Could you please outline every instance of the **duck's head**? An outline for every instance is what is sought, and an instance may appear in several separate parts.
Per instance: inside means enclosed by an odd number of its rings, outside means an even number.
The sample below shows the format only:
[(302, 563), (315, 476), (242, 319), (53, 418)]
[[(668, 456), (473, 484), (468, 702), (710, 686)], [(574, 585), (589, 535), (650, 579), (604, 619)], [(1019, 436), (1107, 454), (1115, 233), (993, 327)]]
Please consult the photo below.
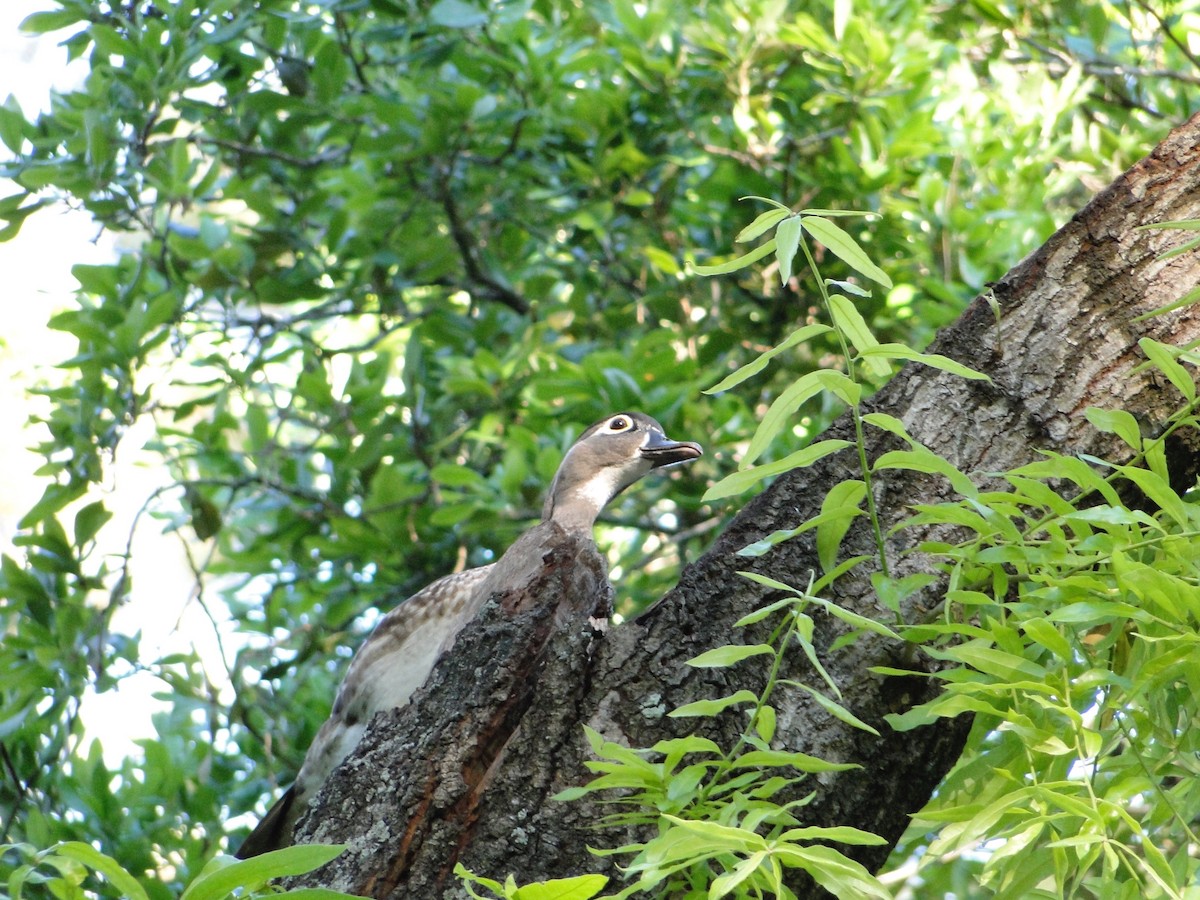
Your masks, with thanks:
[(673, 441), (665, 436), (662, 426), (652, 418), (639, 412), (621, 412), (607, 416), (586, 429), (569, 449), (558, 469), (546, 500), (543, 517), (570, 529), (590, 529), (599, 513), (612, 498), (652, 470), (698, 458), (703, 452), (699, 444), (688, 441)]

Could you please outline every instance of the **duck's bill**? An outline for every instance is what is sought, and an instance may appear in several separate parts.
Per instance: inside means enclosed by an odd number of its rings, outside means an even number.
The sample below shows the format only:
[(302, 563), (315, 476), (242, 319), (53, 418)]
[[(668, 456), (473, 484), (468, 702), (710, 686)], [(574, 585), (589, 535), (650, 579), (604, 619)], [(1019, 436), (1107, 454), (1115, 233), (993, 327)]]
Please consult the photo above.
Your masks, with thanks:
[(681, 442), (673, 441), (658, 433), (651, 431), (649, 438), (640, 450), (642, 456), (651, 462), (654, 468), (658, 468), (692, 460), (702, 456), (703, 450), (698, 443), (685, 441)]

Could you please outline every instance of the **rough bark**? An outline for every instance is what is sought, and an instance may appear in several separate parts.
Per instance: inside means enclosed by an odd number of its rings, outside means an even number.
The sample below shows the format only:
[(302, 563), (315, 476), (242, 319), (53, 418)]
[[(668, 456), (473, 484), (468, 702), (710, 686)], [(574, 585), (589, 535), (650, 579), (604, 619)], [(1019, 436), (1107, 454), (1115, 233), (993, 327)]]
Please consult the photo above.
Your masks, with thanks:
[[(735, 574), (744, 568), (802, 585), (819, 567), (812, 541), (797, 537), (756, 560), (735, 555), (745, 545), (815, 515), (829, 486), (857, 474), (857, 460), (847, 453), (781, 477), (743, 508), (708, 553), (684, 570), (679, 585), (641, 618), (600, 635), (586, 621), (605, 602), (607, 589), (587, 548), (564, 551), (515, 603), (523, 611), (512, 616), (496, 603), (469, 630), (408, 708), (376, 719), (359, 749), (333, 777), (299, 831), (300, 840), (349, 841), (348, 853), (305, 880), (373, 897), (430, 898), (461, 895), (450, 874), (456, 861), (492, 878), (514, 873), (519, 881), (612, 869), (585, 845), (616, 846), (629, 836), (590, 828), (600, 814), (593, 804), (552, 802), (552, 793), (586, 779), (583, 723), (630, 746), (647, 746), (695, 727), (696, 721), (665, 718), (665, 711), (693, 700), (761, 686), (763, 670), (744, 663), (731, 670), (694, 670), (683, 661), (713, 646), (757, 638), (731, 626), (738, 618), (772, 599), (769, 591)], [(1200, 253), (1160, 261), (1158, 255), (1185, 239), (1179, 232), (1136, 229), (1143, 224), (1200, 217), (1200, 115), (1182, 126), (993, 287), (1000, 318), (981, 297), (930, 348), (988, 373), (991, 382), (970, 382), (911, 364), (871, 401), (870, 408), (899, 417), (913, 436), (968, 473), (990, 473), (1032, 461), (1040, 449), (1120, 459), (1123, 447), (1086, 423), (1086, 407), (1126, 408), (1153, 431), (1182, 399), (1147, 366), (1136, 341), (1145, 335), (1177, 346), (1200, 340), (1200, 313), (1192, 307), (1137, 323), (1135, 316), (1171, 302), (1200, 284)], [(896, 840), (960, 753), (969, 722), (948, 722), (906, 733), (892, 732), (882, 718), (930, 698), (932, 679), (882, 678), (868, 667), (898, 663), (904, 649), (872, 636), (830, 653), (827, 647), (843, 630), (828, 616), (818, 620), (817, 644), (851, 711), (881, 731), (879, 740), (832, 719), (801, 691), (780, 697), (776, 745), (863, 767), (818, 781), (818, 797), (803, 813), (810, 823), (854, 825)], [(875, 493), (887, 527), (904, 517), (909, 505), (946, 499), (949, 488), (940, 478), (886, 472)], [(829, 598), (863, 615), (886, 616), (872, 593), (866, 570), (839, 580)], [(1171, 456), (1174, 478), (1189, 485), (1198, 473), (1196, 447), (1177, 444)], [(708, 737), (727, 744), (743, 722), (736, 712), (702, 724)], [(870, 536), (864, 527), (849, 533), (842, 555), (872, 552)], [(869, 458), (895, 447), (894, 438), (868, 432)], [(787, 677), (817, 683), (802, 658), (793, 658)], [(857, 853), (868, 867), (882, 863), (889, 847)], [(893, 560), (917, 538), (902, 532), (892, 539)], [(937, 601), (927, 594), (910, 600), (910, 616)], [(852, 437), (851, 423), (841, 419), (827, 437)], [(921, 558), (909, 554), (901, 565), (917, 569)]]

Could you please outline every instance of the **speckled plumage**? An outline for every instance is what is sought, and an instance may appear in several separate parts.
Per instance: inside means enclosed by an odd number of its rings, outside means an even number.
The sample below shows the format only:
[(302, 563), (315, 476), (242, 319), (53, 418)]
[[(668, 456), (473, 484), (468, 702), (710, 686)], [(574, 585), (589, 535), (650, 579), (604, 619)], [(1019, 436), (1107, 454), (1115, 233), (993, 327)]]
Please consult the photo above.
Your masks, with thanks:
[(566, 453), (549, 490), (541, 524), (523, 534), (496, 563), (441, 577), (386, 614), (356, 654), (339, 689), (330, 716), (316, 735), (294, 784), (271, 809), (237, 852), (244, 859), (289, 844), (296, 821), (334, 768), (354, 749), (374, 713), (404, 705), (429, 676), (439, 657), (450, 649), (462, 628), (473, 619), (490, 596), (515, 588), (535, 573), (538, 563), (525, 549), (550, 521), (566, 532), (590, 531), (600, 511), (615, 495), (653, 469), (696, 458), (703, 452), (697, 443), (668, 441), (656, 420), (639, 413), (617, 413), (597, 422), (584, 432)]

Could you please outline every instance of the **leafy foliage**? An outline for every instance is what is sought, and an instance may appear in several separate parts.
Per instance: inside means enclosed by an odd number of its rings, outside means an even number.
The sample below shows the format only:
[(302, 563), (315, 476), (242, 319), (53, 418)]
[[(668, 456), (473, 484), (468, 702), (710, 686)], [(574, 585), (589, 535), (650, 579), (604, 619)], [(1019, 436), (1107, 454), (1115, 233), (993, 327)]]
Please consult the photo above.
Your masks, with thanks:
[[(226, 856), (214, 856), (184, 891), (180, 900), (220, 900), (232, 896), (254, 898), (266, 896), (294, 898), (298, 900), (348, 900), (351, 895), (324, 889), (279, 890), (267, 884), (271, 879), (308, 872), (331, 860), (345, 849), (343, 845), (305, 845), (274, 851), (251, 860), (240, 861)], [(91, 873), (102, 876), (117, 894), (127, 900), (149, 900), (150, 895), (139, 881), (115, 860), (83, 842), (62, 842), (46, 850), (38, 851), (27, 845), (0, 845), (0, 853), (11, 852), (28, 860), (14, 869), (8, 881), (8, 896), (13, 900), (19, 900), (30, 887), (40, 888), (57, 898), (84, 898), (92, 892), (87, 880)]]
[[(1200, 532), (1194, 499), (1177, 494), (1168, 477), (1164, 443), (1174, 431), (1199, 428), (1194, 379), (1175, 357), (1200, 365), (1197, 356), (1143, 340), (1143, 349), (1165, 377), (1181, 388), (1186, 402), (1160, 437), (1144, 439), (1126, 412), (1092, 409), (1091, 423), (1128, 441), (1133, 460), (1119, 465), (1053, 456), (1002, 475), (1005, 488), (917, 512), (910, 525), (954, 524), (969, 534), (961, 543), (926, 545), (943, 563), (950, 582), (940, 620), (908, 629), (907, 638), (924, 642), (928, 653), (961, 665), (942, 673), (946, 690), (937, 700), (892, 719), (893, 728), (904, 729), (970, 710), (976, 717), (969, 751), (942, 785), (935, 800), (913, 823), (913, 840), (932, 837), (927, 853), (935, 858), (994, 841), (1003, 848), (983, 856), (978, 879), (1000, 897), (1105, 896), (1182, 897), (1200, 874), (1193, 852), (1200, 797), (1193, 788), (1197, 707), (1195, 652), (1200, 639)], [(1120, 495), (1149, 498), (1153, 514), (1121, 501)], [(1049, 488), (1060, 481), (1070, 486), (1070, 501)]]
[[(802, 870), (835, 896), (888, 897), (888, 892), (859, 864), (821, 841), (845, 845), (884, 843), (882, 838), (855, 828), (806, 826), (795, 815), (813, 796), (786, 803), (776, 801), (777, 794), (808, 784), (809, 775), (848, 770), (854, 765), (830, 762), (805, 754), (771, 749), (777, 719), (771, 696), (783, 681), (779, 674), (785, 654), (797, 644), (825, 677), (829, 692), (841, 694), (821, 667), (812, 644), (813, 621), (806, 610), (814, 601), (833, 613), (845, 612), (812, 594), (819, 584), (801, 592), (771, 581), (791, 596), (740, 619), (739, 628), (761, 622), (774, 614), (781, 618), (765, 644), (730, 644), (706, 652), (688, 662), (697, 668), (728, 667), (755, 656), (770, 656), (772, 667), (759, 694), (744, 690), (730, 696), (693, 702), (668, 713), (674, 717), (714, 716), (730, 707), (745, 706), (747, 726), (736, 744), (726, 750), (698, 735), (661, 741), (647, 750), (632, 750), (607, 740), (591, 729), (586, 729), (596, 760), (587, 764), (598, 775), (584, 787), (564, 790), (557, 799), (570, 800), (598, 792), (620, 791), (606, 802), (625, 808), (597, 825), (648, 825), (654, 838), (601, 852), (605, 855), (632, 855), (624, 870), (632, 882), (613, 898), (624, 898), (647, 892), (657, 897), (794, 897), (785, 877), (786, 870)], [(830, 697), (814, 691), (827, 709), (853, 726), (875, 732)]]
[[(534, 884), (518, 886), (512, 876), (508, 876), (504, 884), (472, 874), (460, 863), (455, 866), (455, 874), (460, 878), (469, 896), (482, 900), (492, 897), (502, 900), (589, 900), (600, 892), (607, 883), (607, 877), (600, 875), (584, 875), (563, 879), (554, 879)], [(477, 888), (488, 891), (488, 895), (478, 893)]]
[[(1192, 495), (1181, 496), (1172, 485), (1165, 446), (1176, 431), (1200, 428), (1195, 371), (1200, 354), (1142, 338), (1140, 349), (1184, 402), (1159, 435), (1147, 438), (1133, 416), (1123, 410), (1089, 409), (1086, 417), (1096, 429), (1117, 435), (1128, 445), (1129, 460), (1118, 464), (1045, 452), (1044, 460), (988, 477), (1004, 485), (990, 491), (909, 436), (899, 421), (881, 414), (860, 415), (853, 400), (839, 392), (855, 416), (863, 478), (834, 485), (816, 518), (742, 550), (755, 557), (814, 527), (826, 583), (861, 565), (872, 564), (879, 598), (897, 613), (896, 632), (857, 616), (850, 633), (871, 630), (918, 644), (927, 655), (953, 664), (936, 675), (946, 686), (938, 698), (887, 720), (901, 731), (972, 712), (975, 729), (961, 760), (914, 822), (904, 855), (924, 842), (922, 868), (933, 883), (946, 879), (937, 861), (974, 851), (980, 858), (978, 881), (999, 897), (1123, 896), (1183, 897), (1200, 873), (1193, 852), (1200, 797), (1193, 789), (1194, 723), (1200, 712), (1193, 661), (1200, 638), (1200, 531)], [(962, 499), (917, 509), (899, 528), (968, 534), (960, 543), (926, 540), (920, 547), (941, 568), (946, 581), (939, 622), (907, 623), (900, 618), (899, 596), (935, 581), (926, 574), (903, 586), (888, 576), (887, 551), (876, 523), (877, 557), (836, 562), (840, 543), (869, 490), (870, 478), (892, 467), (943, 476)], [(885, 452), (869, 465), (861, 442), (864, 423), (902, 438), (911, 449)], [(839, 314), (830, 303), (834, 327), (863, 354), (877, 344), (858, 320)], [(712, 650), (691, 664), (728, 665), (761, 652), (755, 645)], [(693, 714), (713, 715), (745, 696), (695, 703)], [(822, 704), (842, 720), (864, 727), (829, 699)], [(756, 374), (777, 351), (773, 347), (747, 367)], [(750, 576), (778, 590), (805, 594), (761, 576)], [(815, 670), (829, 680), (811, 646), (804, 646)], [(953, 363), (942, 367), (964, 377), (981, 377)], [(921, 674), (879, 666), (879, 674), (916, 676)], [(901, 357), (939, 364), (926, 354), (897, 353)], [(742, 381), (735, 374), (716, 387), (724, 390)], [(1122, 496), (1150, 505), (1151, 513), (1130, 505)], [(854, 357), (847, 355), (847, 378), (854, 381)], [(655, 797), (642, 798), (647, 809), (661, 808)], [(845, 618), (849, 613), (827, 603), (828, 611)], [(791, 257), (779, 238), (775, 253)], [(771, 426), (768, 412), (758, 434)]]
[[(31, 121), (11, 100), (0, 106), (0, 139), (15, 156), (1, 171), (17, 188), (0, 202), (6, 240), (39, 208), (64, 200), (127, 240), (130, 251), (109, 265), (75, 266), (79, 302), (50, 321), (79, 344), (45, 387), (43, 498), (23, 517), (17, 550), (0, 563), (1, 826), (5, 840), (45, 847), (72, 840), (99, 847), (158, 897), (175, 896), (224, 844), (224, 822), (257, 806), (295, 767), (325, 711), (349, 647), (370, 624), (364, 610), (387, 607), (454, 565), (486, 562), (533, 518), (561, 450), (580, 427), (617, 407), (643, 407), (676, 434), (743, 450), (764, 410), (777, 409), (746, 470), (710, 456), (706, 476), (762, 478), (795, 464), (802, 447), (856, 390), (825, 373), (828, 359), (856, 354), (870, 388), (897, 353), (911, 353), (977, 289), (1034, 246), (1095, 187), (1148, 150), (1164, 122), (1189, 113), (1187, 7), (1167, 17), (1148, 7), (978, 4), (932, 12), (916, 0), (813, 7), (776, 1), (563, 5), (540, 0), (496, 4), (371, 2), (61, 0), (25, 21), (29, 32), (60, 32), (68, 55), (89, 60), (89, 79)], [(165, 483), (143, 502), (136, 528), (157, 520), (190, 548), (198, 596), (216, 621), (237, 623), (218, 676), (194, 652), (158, 659), (112, 621), (135, 587), (138, 560), (101, 549), (115, 502), (101, 493), (134, 426), (146, 428)], [(695, 480), (644, 488), (611, 512), (606, 540), (628, 612), (663, 590), (680, 558), (697, 550), (717, 521)], [(808, 288), (777, 262), (722, 282), (690, 279), (693, 254), (720, 266), (744, 195), (802, 197), (804, 210), (756, 225), (803, 254), (807, 233), (831, 279)], [(84, 698), (144, 672), (159, 678), (171, 703), (137, 757), (111, 769), (80, 726)], [(737, 392), (697, 401), (696, 389), (726, 377), (770, 348), (777, 364)], [(838, 229), (869, 255), (881, 289), (866, 299)], [(858, 341), (802, 331), (826, 301)], [(831, 219), (849, 196), (881, 214), (868, 223)], [(845, 523), (832, 503), (819, 532), (829, 547)], [(871, 494), (851, 484), (842, 498), (853, 506)]]

